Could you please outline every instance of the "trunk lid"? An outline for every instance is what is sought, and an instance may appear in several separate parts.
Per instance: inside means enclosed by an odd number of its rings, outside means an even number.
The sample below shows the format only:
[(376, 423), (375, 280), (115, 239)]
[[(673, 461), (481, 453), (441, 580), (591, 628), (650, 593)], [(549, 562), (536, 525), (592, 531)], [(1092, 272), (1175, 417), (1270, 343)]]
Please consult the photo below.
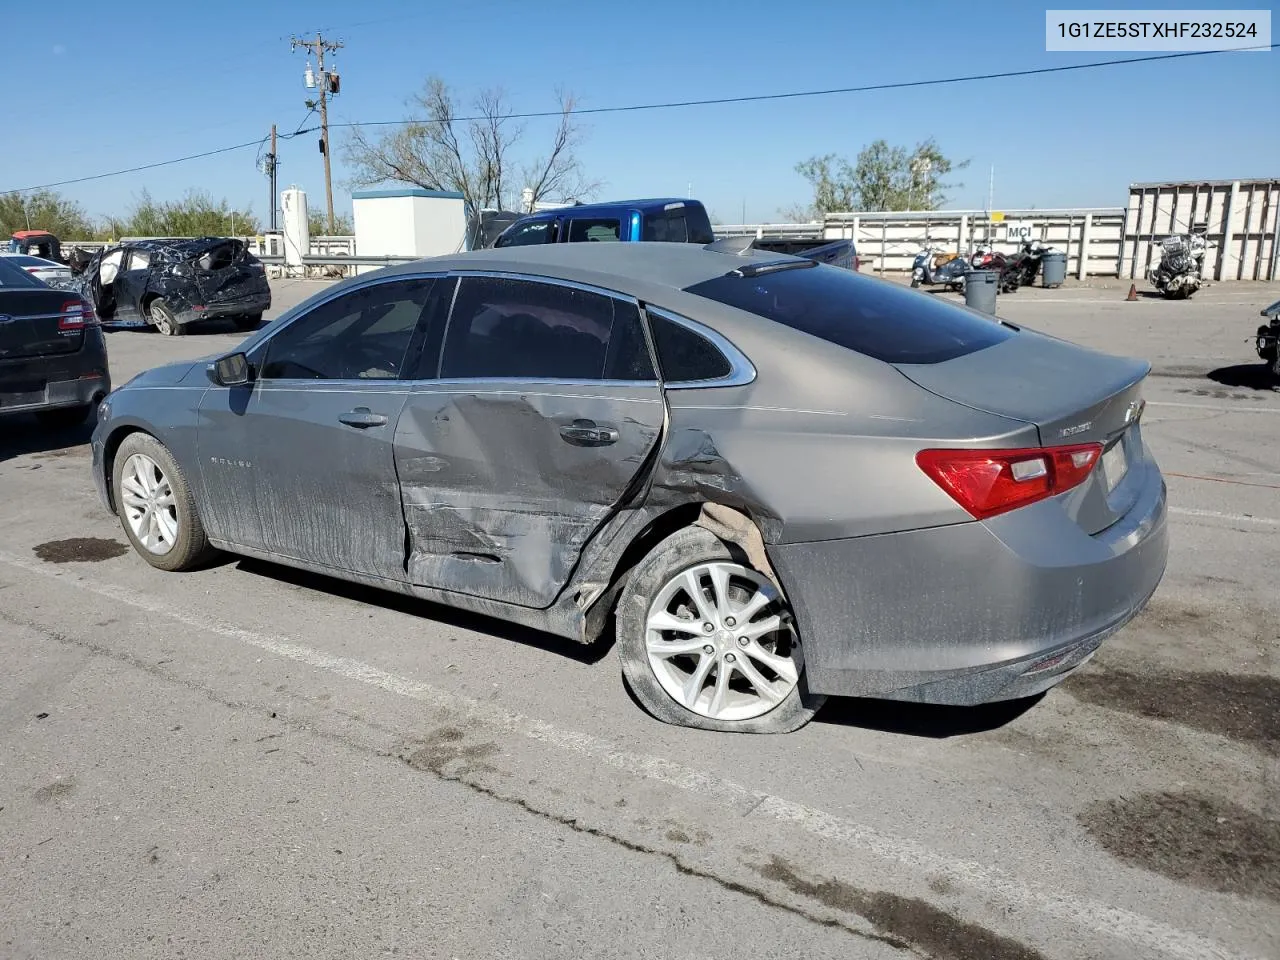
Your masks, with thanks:
[(79, 299), (67, 291), (40, 287), (0, 288), (0, 360), (49, 355), (74, 353), (82, 347), (84, 336), (83, 325), (75, 326), (62, 324), (69, 315), (62, 309), (70, 302), (79, 303)]
[(240, 240), (226, 239), (209, 245), (198, 251), (191, 261), (201, 301), (206, 304), (214, 304), (247, 296), (264, 289), (267, 285), (265, 271), (260, 262), (248, 252), (244, 244)]
[(1122, 517), (1139, 495), (1138, 484), (1132, 469), (1145, 458), (1138, 420), (1142, 411), (1141, 388), (1151, 366), (1145, 361), (1111, 356), (1024, 329), (1004, 342), (937, 364), (900, 364), (896, 367), (913, 382), (937, 395), (975, 409), (1034, 424), (1044, 447), (1097, 443), (1104, 447), (1101, 460), (1084, 483), (1063, 496), (1067, 507), (1087, 533), (1098, 533)]

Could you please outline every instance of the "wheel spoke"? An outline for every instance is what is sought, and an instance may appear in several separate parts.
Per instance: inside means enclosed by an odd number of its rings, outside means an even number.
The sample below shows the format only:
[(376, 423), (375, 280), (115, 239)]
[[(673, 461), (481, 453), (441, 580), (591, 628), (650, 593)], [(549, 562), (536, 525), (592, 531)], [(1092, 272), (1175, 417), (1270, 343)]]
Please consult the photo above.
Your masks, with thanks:
[(672, 640), (651, 637), (648, 643), (648, 649), (651, 654), (664, 658), (701, 652), (706, 642), (702, 637), (691, 636)]
[(163, 492), (157, 494), (155, 503), (158, 508), (172, 508), (175, 503), (173, 494), (166, 484), (163, 488)]
[(142, 491), (144, 495), (149, 495), (151, 490), (150, 480), (148, 476), (148, 471), (144, 462), (140, 457), (133, 460), (133, 469), (134, 479)]
[(682, 619), (665, 611), (659, 611), (649, 617), (648, 625), (650, 629), (671, 631), (688, 634), (702, 634), (701, 621)]
[(713, 695), (708, 710), (708, 715), (713, 718), (718, 717), (724, 707), (729, 687), (729, 682), (732, 671), (727, 664), (721, 662), (717, 671), (715, 686)]
[(740, 635), (744, 635), (751, 639), (756, 640), (780, 629), (782, 625), (781, 618), (777, 615), (772, 615), (759, 621), (738, 627), (735, 631)]
[(683, 702), (686, 707), (693, 709), (700, 695), (708, 674), (715, 662), (714, 656), (703, 654), (695, 670), (685, 683), (683, 689)]
[(729, 596), (729, 590), (730, 572), (723, 564), (712, 564), (709, 568), (709, 572), (712, 591), (712, 601), (718, 614), (722, 617), (733, 613)]
[(747, 657), (740, 657), (736, 664), (737, 668), (748, 680), (759, 696), (772, 703), (778, 703), (785, 695), (776, 690), (773, 686), (757, 669)]
[(121, 487), (122, 493), (134, 496), (139, 499), (145, 498), (146, 494), (146, 490), (137, 479), (136, 476), (127, 476), (122, 476), (121, 483)]
[(122, 482), (121, 497), (122, 501), (126, 506), (135, 510), (142, 510), (146, 505), (146, 500), (145, 496), (131, 489)]
[(167, 510), (157, 510), (155, 513), (158, 525), (166, 542), (171, 546), (176, 543), (177, 533), (177, 522), (175, 517)]
[(768, 592), (759, 588), (748, 601), (736, 614), (740, 622), (745, 623), (749, 621), (774, 599)]
[(701, 583), (700, 578), (694, 571), (690, 570), (683, 575), (683, 586), (697, 608), (699, 617), (706, 622), (710, 622), (715, 619), (713, 607), (707, 602)]
[(744, 662), (748, 658), (758, 661), (766, 666), (781, 678), (786, 684), (794, 684), (798, 678), (798, 671), (793, 660), (768, 651), (756, 643), (752, 643), (742, 651), (744, 655)]

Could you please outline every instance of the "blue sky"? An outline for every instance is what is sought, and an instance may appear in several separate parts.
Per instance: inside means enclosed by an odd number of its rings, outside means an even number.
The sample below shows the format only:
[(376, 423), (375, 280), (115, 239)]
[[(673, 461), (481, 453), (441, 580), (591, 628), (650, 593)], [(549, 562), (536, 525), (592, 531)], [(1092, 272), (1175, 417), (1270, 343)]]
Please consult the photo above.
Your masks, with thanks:
[[(644, 3), (478, 0), (463, 3), (362, 1), (167, 3), (147, 7), (64, 0), (56, 5), (6, 4), (0, 47), (10, 94), (0, 100), (0, 190), (89, 175), (247, 141), (266, 134), (272, 122), (290, 131), (305, 117), (304, 53), (290, 53), (289, 34), (319, 28), (347, 44), (337, 58), (344, 89), (331, 108), (331, 121), (400, 119), (406, 98), (432, 72), (445, 78), (464, 98), (487, 86), (503, 86), (515, 110), (553, 109), (556, 87), (569, 88), (588, 107), (824, 88), (1032, 68), (1112, 57), (1044, 52), (1044, 5), (1020, 2), (783, 4), (773, 0), (648, 0)], [(1280, 85), (1280, 52), (1228, 54), (1063, 74), (930, 88), (590, 117), (581, 156), (590, 174), (606, 184), (595, 199), (694, 193), (724, 222), (779, 220), (779, 209), (809, 200), (806, 183), (793, 171), (798, 160), (829, 151), (849, 157), (877, 137), (908, 146), (932, 135), (949, 157), (971, 161), (951, 195), (951, 206), (983, 207), (993, 163), (996, 207), (1122, 205), (1130, 181), (1273, 176), (1280, 172), (1280, 128), (1274, 110)], [(164, 199), (196, 186), (267, 216), (267, 188), (253, 149), (59, 189), (96, 215), (124, 211), (143, 188)], [(304, 186), (312, 206), (323, 206), (323, 172), (314, 134), (281, 144), (280, 182)], [(533, 149), (551, 133), (550, 121), (528, 121), (526, 146)], [(334, 195), (341, 210), (351, 206), (338, 150)]]

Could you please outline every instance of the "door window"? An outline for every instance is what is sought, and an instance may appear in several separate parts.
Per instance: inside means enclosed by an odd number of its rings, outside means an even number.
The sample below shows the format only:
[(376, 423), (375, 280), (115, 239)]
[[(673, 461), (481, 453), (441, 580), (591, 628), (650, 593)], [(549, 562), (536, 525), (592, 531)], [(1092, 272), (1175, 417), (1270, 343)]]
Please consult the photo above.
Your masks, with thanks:
[(568, 242), (599, 242), (620, 241), (620, 221), (615, 218), (572, 219), (569, 227)]
[(582, 381), (656, 379), (636, 304), (598, 293), (553, 283), (486, 277), (463, 277), (446, 333), (440, 376), (445, 379), (468, 378), (552, 379)]
[(150, 252), (139, 249), (135, 249), (130, 252), (128, 265), (126, 269), (130, 272), (146, 270), (149, 266), (150, 258)]
[(288, 325), (268, 341), (266, 357), (258, 376), (262, 379), (393, 379), (399, 377), (404, 358), (433, 286), (434, 279), (418, 278), (369, 285), (329, 300)]
[(495, 243), (496, 247), (523, 245), (533, 245), (554, 242), (554, 220), (540, 220), (516, 225), (509, 233), (499, 237)]
[(693, 382), (715, 380), (728, 376), (732, 370), (730, 362), (710, 341), (692, 330), (651, 312), (650, 319), (655, 343), (664, 380), (669, 383)]

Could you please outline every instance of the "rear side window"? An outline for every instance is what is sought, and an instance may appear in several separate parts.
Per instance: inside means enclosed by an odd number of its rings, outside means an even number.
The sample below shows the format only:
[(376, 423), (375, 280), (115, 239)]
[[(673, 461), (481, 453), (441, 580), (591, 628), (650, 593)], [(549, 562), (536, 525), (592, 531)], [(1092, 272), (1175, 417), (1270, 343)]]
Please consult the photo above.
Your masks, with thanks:
[(686, 291), (737, 308), (888, 363), (921, 364), (944, 362), (988, 347), (1014, 336), (1011, 329), (928, 295), (917, 293), (891, 283), (860, 276), (849, 270), (825, 266), (779, 270), (754, 276), (725, 275), (690, 286)]
[(688, 242), (688, 230), (683, 210), (678, 210), (651, 215), (645, 219), (642, 240), (653, 242), (673, 242), (684, 243)]
[(45, 285), (22, 269), (9, 262), (13, 258), (3, 257), (0, 261), (0, 287), (19, 288), (43, 287)]
[(638, 310), (634, 304), (605, 295), (557, 284), (491, 277), (463, 277), (460, 284), (446, 333), (440, 378), (505, 378), (597, 381), (603, 379), (656, 380), (642, 332)]
[(147, 250), (135, 249), (130, 252), (127, 270), (131, 272), (145, 270), (149, 267), (150, 259), (150, 254)]
[(664, 381), (670, 383), (716, 380), (728, 376), (731, 371), (731, 365), (727, 358), (706, 338), (684, 326), (654, 313), (650, 313), (651, 326)]
[(576, 219), (570, 222), (568, 240), (570, 242), (618, 241), (620, 237), (620, 220), (613, 218), (592, 218), (590, 219)]

